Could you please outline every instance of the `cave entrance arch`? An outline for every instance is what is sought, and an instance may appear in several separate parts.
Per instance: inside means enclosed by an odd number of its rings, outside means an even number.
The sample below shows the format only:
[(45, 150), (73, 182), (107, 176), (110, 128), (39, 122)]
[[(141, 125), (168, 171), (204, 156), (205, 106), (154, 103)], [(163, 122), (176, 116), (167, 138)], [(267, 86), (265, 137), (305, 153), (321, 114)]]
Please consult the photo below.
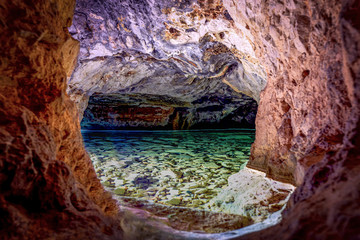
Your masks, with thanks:
[[(266, 86), (266, 73), (256, 57), (252, 46), (248, 39), (240, 34), (232, 24), (233, 19), (218, 0), (208, 4), (187, 2), (179, 5), (175, 2), (158, 1), (154, 3), (149, 1), (138, 2), (126, 1), (120, 3), (77, 0), (73, 24), (69, 29), (70, 34), (80, 42), (80, 52), (78, 64), (68, 84), (68, 93), (78, 107), (83, 129), (95, 130), (154, 129), (198, 129), (240, 127), (254, 128), (257, 105), (261, 90)], [(115, 194), (125, 196), (131, 192), (124, 182), (130, 182), (141, 190), (161, 181), (157, 178), (145, 177), (135, 173), (126, 179), (122, 179), (111, 164), (106, 169), (101, 169), (102, 162), (96, 154), (91, 154), (95, 167), (105, 187), (111, 188)], [(223, 164), (206, 161), (197, 167), (225, 170), (225, 158), (248, 158), (253, 133), (247, 135), (247, 151), (242, 151), (242, 157), (235, 154), (223, 153)], [(232, 222), (225, 226), (229, 229), (250, 224), (252, 220), (242, 217), (231, 216)], [(164, 169), (158, 175), (168, 179), (177, 178), (181, 179), (185, 173)], [(131, 158), (121, 162), (124, 169), (129, 168), (129, 163), (146, 162), (132, 155)], [(178, 197), (172, 197), (163, 203), (181, 207), (183, 200)], [(189, 195), (201, 194), (206, 195), (205, 191), (219, 193), (212, 189), (192, 191), (190, 187), (183, 191)], [(271, 196), (283, 201), (291, 190), (285, 187), (284, 193), (273, 194)], [(234, 195), (226, 200), (212, 204), (218, 207), (235, 202)], [(83, 135), (106, 142), (106, 137), (93, 136), (88, 132)], [(279, 210), (279, 206), (263, 203), (272, 211)], [(150, 195), (145, 191), (136, 191), (137, 196)], [(245, 161), (238, 164), (236, 172), (244, 165)], [(225, 185), (209, 184), (215, 189)], [(199, 9), (204, 12), (204, 16), (197, 16)], [(172, 194), (179, 190), (171, 186)], [(99, 143), (96, 150), (103, 151)], [(235, 146), (230, 152), (234, 153), (237, 150)], [(245, 178), (256, 173), (250, 172)], [(159, 198), (156, 192), (152, 197)], [(207, 231), (215, 230), (214, 226)], [(154, 206), (147, 209), (154, 210)]]
[[(137, 104), (127, 105), (128, 96), (100, 95), (95, 95), (93, 101), (91, 96), (88, 107), (83, 116), (82, 133), (85, 142), (85, 146), (90, 155), (99, 178), (106, 189), (112, 192), (121, 205), (131, 207), (136, 207), (150, 212), (160, 217), (167, 217), (172, 227), (180, 230), (214, 232), (220, 232), (236, 229), (252, 223), (252, 219), (236, 214), (235, 210), (228, 207), (226, 212), (220, 205), (225, 201), (229, 203), (234, 200), (226, 200), (224, 195), (217, 197), (220, 192), (227, 187), (227, 180), (230, 175), (236, 173), (246, 165), (250, 154), (250, 145), (254, 141), (255, 129), (237, 129), (241, 127), (254, 127), (247, 121), (235, 121), (245, 119), (238, 112), (252, 116), (256, 114), (256, 103), (241, 112), (242, 105), (220, 123), (216, 122), (224, 110), (230, 106), (224, 106), (223, 99), (212, 99), (211, 103), (202, 99), (201, 103), (205, 102), (211, 106), (201, 108), (198, 115), (192, 116), (191, 122), (181, 121), (190, 117), (184, 116), (175, 118), (170, 116), (179, 116), (179, 112), (189, 114), (190, 110), (196, 114), (197, 109), (187, 109), (183, 107), (168, 116), (154, 109), (162, 107), (149, 105), (142, 107)], [(181, 129), (171, 130), (176, 126), (187, 126), (192, 129)], [(162, 126), (160, 121), (153, 121), (160, 117), (168, 121)], [(196, 118), (200, 116), (219, 116), (216, 118)], [(145, 101), (148, 96), (144, 95), (143, 100), (140, 95), (136, 99)], [(206, 121), (205, 125), (201, 126), (201, 121)], [(157, 103), (167, 104), (162, 102), (157, 99)], [(210, 125), (214, 129), (207, 129)], [(229, 105), (235, 103), (228, 101)], [(251, 122), (255, 120), (248, 118)], [(239, 127), (236, 129), (230, 127)]]
[[(2, 155), (3, 170), (2, 179), (2, 211), (6, 217), (1, 220), (5, 227), (4, 236), (23, 238), (31, 236), (66, 238), (81, 236), (97, 238), (107, 238), (111, 235), (119, 240), (128, 229), (118, 227), (118, 223), (107, 218), (114, 208), (108, 196), (100, 197), (94, 195), (102, 191), (80, 141), (80, 133), (74, 117), (75, 111), (64, 91), (64, 76), (71, 71), (67, 60), (74, 56), (73, 48), (67, 49), (73, 43), (62, 27), (69, 25), (74, 1), (40, 2), (7, 1), (2, 3), (1, 26), (5, 30), (2, 39), (6, 58), (2, 65), (3, 82), (1, 99), (2, 121), (2, 149), (6, 154)], [(326, 157), (316, 160), (321, 162), (309, 169), (305, 181), (297, 192), (282, 224), (250, 236), (273, 239), (306, 237), (321, 238), (332, 237), (347, 238), (356, 237), (359, 231), (357, 224), (359, 204), (358, 197), (358, 173), (359, 155), (356, 148), (359, 144), (358, 125), (359, 114), (358, 110), (359, 88), (355, 81), (360, 74), (353, 59), (358, 59), (356, 48), (359, 38), (359, 26), (356, 21), (358, 1), (334, 1), (332, 9), (325, 1), (296, 1), (291, 7), (286, 3), (264, 1), (260, 4), (248, 0), (246, 7), (236, 9), (252, 16), (254, 12), (262, 13), (258, 17), (266, 16), (266, 21), (252, 22), (251, 16), (245, 28), (252, 29), (258, 25), (266, 31), (263, 36), (270, 47), (289, 40), (276, 33), (280, 28), (272, 28), (269, 24), (274, 24), (293, 30), (296, 37), (290, 41), (292, 58), (300, 61), (288, 61), (288, 55), (277, 58), (286, 71), (292, 66), (302, 71), (291, 72), (289, 80), (299, 91), (307, 90), (307, 83), (300, 84), (295, 79), (309, 80), (315, 84), (322, 83), (329, 87), (320, 92), (322, 100), (330, 94), (330, 104), (319, 112), (312, 112), (312, 117), (321, 119), (322, 113), (337, 104), (339, 99), (345, 100), (345, 104), (330, 114), (331, 119), (340, 118), (342, 123), (339, 138), (331, 133), (332, 125), (319, 128), (321, 132), (320, 139), (327, 140), (331, 148), (338, 141), (344, 144), (323, 153)], [(284, 14), (280, 16), (271, 11), (273, 7), (285, 9)], [(321, 51), (320, 58), (318, 54), (307, 56), (302, 55), (304, 51)], [(218, 236), (200, 236), (193, 234), (189, 237), (214, 239)], [(180, 31), (172, 27), (168, 31), (177, 37)], [(283, 85), (274, 80), (276, 87), (282, 89)], [(217, 3), (217, 1), (201, 1), (203, 9), (206, 2)], [(300, 99), (302, 94), (295, 94), (293, 99)], [(101, 20), (97, 11), (92, 17)], [(280, 111), (289, 110), (285, 103)], [(308, 104), (318, 104), (313, 98)], [(208, 12), (205, 16), (218, 17)], [(163, 13), (172, 13), (167, 8)], [(244, 2), (230, 1), (235, 4)], [(223, 14), (230, 19), (230, 14)], [(218, 33), (222, 39), (224, 34)], [(119, 16), (119, 21), (125, 20)], [(134, 227), (135, 231), (142, 229)]]

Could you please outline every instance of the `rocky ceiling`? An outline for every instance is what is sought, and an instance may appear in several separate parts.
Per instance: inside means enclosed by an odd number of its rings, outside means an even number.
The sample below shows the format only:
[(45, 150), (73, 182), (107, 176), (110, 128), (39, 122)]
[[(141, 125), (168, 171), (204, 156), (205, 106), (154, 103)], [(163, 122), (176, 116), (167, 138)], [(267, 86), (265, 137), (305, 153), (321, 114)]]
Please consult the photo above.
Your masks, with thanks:
[[(255, 56), (251, 40), (243, 34), (241, 30), (235, 27), (235, 23), (220, 1), (170, 1), (166, 0), (122, 1), (84, 1), (80, 0), (76, 2), (73, 24), (69, 29), (70, 34), (80, 42), (80, 52), (77, 66), (69, 82), (68, 91), (71, 97), (78, 105), (81, 117), (89, 102), (82, 126), (86, 128), (100, 128), (145, 127), (149, 126), (182, 129), (201, 125), (205, 127), (228, 127), (237, 126), (254, 127), (255, 118), (260, 92), (266, 85), (266, 73)], [(126, 119), (120, 116), (130, 114), (129, 108), (136, 109), (137, 115)], [(159, 112), (161, 116), (148, 119), (152, 112)]]

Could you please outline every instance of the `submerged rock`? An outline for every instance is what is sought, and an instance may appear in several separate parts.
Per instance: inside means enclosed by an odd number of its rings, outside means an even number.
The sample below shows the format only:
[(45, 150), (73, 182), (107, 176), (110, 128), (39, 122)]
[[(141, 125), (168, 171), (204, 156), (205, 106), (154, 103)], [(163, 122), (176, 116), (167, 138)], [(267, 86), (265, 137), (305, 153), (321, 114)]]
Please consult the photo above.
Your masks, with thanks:
[(163, 170), (165, 171), (161, 171), (159, 174), (159, 177), (162, 178), (166, 177), (167, 176), (173, 178), (177, 178), (177, 176), (173, 171), (169, 170)]
[(166, 202), (167, 204), (172, 205), (180, 205), (181, 201), (182, 203), (182, 198), (180, 197), (177, 197), (173, 198)]
[[(226, 184), (229, 174), (238, 172), (242, 168), (236, 155), (227, 158), (228, 153), (236, 147), (239, 151), (243, 151), (243, 155), (248, 157), (250, 152), (247, 147), (239, 147), (239, 144), (246, 146), (252, 144), (254, 131), (248, 130), (227, 131), (227, 130), (197, 131), (148, 131), (124, 132), (118, 131), (110, 132), (87, 131), (83, 134), (87, 149), (96, 162), (99, 157), (103, 158), (103, 162), (97, 162), (95, 168), (100, 174), (107, 173), (102, 178), (109, 190), (119, 195), (144, 199), (159, 203), (189, 207), (201, 208), (219, 193)], [(221, 163), (226, 164), (227, 169), (222, 168), (218, 161), (217, 157), (222, 157)], [(112, 156), (113, 148), (122, 150), (116, 156)], [(193, 157), (187, 157), (187, 153), (191, 153)], [(126, 168), (122, 166), (131, 162)], [(136, 142), (136, 148), (133, 147)], [(130, 160), (128, 155), (132, 156)]]
[(127, 189), (127, 187), (122, 187), (120, 188), (116, 188), (113, 192), (118, 195), (124, 195)]

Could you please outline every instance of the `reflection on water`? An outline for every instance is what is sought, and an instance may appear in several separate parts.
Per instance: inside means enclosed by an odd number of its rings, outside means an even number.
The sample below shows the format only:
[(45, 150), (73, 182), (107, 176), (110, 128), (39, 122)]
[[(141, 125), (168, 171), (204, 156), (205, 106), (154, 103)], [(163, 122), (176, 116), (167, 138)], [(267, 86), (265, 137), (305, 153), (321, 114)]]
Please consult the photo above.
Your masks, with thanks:
[(160, 203), (172, 205), (201, 208), (227, 184), (227, 178), (244, 167), (249, 157), (251, 144), (254, 140), (255, 131), (242, 129), (216, 130), (170, 131), (82, 131), (86, 149), (90, 155), (97, 173), (102, 183), (107, 189), (120, 196), (134, 197), (149, 200)]

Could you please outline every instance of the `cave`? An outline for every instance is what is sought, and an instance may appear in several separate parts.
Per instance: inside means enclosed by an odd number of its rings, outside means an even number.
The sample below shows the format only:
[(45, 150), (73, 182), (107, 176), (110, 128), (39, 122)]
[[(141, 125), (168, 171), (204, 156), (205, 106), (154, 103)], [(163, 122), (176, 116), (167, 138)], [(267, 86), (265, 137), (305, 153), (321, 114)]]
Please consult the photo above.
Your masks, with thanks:
[[(264, 1), (242, 0), (238, 1), (222, 0), (152, 1), (148, 0), (104, 1), (65, 0), (59, 1), (15, 1), (0, 2), (1, 55), (0, 62), (0, 192), (0, 235), (2, 239), (300, 239), (360, 239), (360, 206), (359, 104), (360, 6), (357, 0)], [(115, 195), (105, 189), (84, 144), (81, 129), (143, 130), (144, 129), (185, 131), (202, 128), (213, 131), (217, 128), (236, 127), (252, 127), (255, 121), (255, 138), (246, 167), (228, 178), (227, 201), (216, 205), (245, 202), (236, 215), (221, 213), (215, 214), (175, 207), (169, 213), (169, 208), (136, 202), (120, 205)], [(247, 185), (249, 193), (231, 193), (230, 189)], [(255, 220), (255, 212), (268, 218)], [(264, 199), (258, 191), (272, 193)], [(136, 182), (144, 186), (140, 175)]]

